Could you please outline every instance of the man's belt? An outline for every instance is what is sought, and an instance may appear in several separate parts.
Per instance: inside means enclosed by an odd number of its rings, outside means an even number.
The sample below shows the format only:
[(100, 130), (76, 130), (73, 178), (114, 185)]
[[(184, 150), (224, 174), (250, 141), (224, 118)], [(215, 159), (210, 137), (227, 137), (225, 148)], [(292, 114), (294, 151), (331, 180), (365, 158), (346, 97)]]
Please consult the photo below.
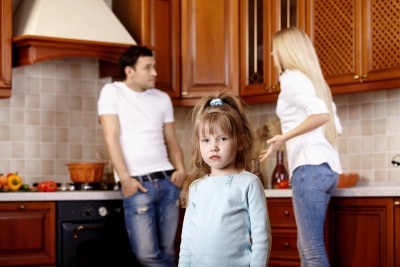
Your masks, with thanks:
[(167, 171), (163, 171), (155, 172), (143, 175), (132, 176), (132, 178), (134, 178), (142, 182), (143, 181), (152, 181), (169, 178), (172, 174), (175, 171), (173, 170), (169, 170)]

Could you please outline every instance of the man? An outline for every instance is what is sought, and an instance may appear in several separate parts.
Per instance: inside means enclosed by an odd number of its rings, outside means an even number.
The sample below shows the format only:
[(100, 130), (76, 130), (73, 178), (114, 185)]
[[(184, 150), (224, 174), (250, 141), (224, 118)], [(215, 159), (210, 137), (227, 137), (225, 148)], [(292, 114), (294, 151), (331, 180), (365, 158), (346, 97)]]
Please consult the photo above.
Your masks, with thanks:
[(152, 52), (148, 48), (131, 46), (120, 58), (119, 63), (123, 81), (106, 84), (102, 89), (98, 103), (98, 112), (103, 130), (106, 144), (114, 169), (115, 179), (120, 182), (124, 203), (125, 221), (132, 249), (138, 260), (146, 267), (174, 267), (176, 261), (174, 243), (179, 214), (179, 209), (177, 205), (181, 186), (186, 176), (182, 151), (178, 143), (175, 131), (173, 109), (170, 98), (166, 93), (154, 88), (157, 74), (155, 67), (156, 62)]

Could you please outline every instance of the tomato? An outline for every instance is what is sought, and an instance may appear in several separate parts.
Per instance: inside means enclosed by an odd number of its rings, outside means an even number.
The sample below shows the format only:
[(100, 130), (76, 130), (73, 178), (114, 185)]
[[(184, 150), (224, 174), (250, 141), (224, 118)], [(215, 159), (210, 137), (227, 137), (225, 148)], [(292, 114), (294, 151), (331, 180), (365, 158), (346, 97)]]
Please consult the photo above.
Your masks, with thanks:
[(50, 180), (51, 181), (47, 181), (39, 183), (38, 188), (39, 191), (42, 192), (53, 192), (57, 190), (57, 185), (54, 181)]
[(53, 192), (57, 190), (57, 185), (54, 181), (50, 180), (51, 181), (47, 181), (46, 190), (48, 192)]
[(42, 182), (38, 184), (38, 191), (42, 192), (46, 192), (47, 188), (47, 182)]
[(281, 189), (285, 189), (289, 187), (289, 181), (287, 180), (283, 180), (278, 183), (278, 187)]

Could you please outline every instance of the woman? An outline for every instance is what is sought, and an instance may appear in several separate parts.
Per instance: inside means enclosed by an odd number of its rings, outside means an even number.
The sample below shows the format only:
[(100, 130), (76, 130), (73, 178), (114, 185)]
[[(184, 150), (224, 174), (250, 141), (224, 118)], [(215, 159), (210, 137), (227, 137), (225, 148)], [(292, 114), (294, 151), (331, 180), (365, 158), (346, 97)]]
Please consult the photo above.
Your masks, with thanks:
[(329, 86), (324, 79), (316, 53), (311, 41), (305, 32), (295, 27), (291, 27), (276, 33), (272, 41), (274, 62), (280, 74), (280, 81), (281, 91), (277, 103), (276, 112), (281, 122), (282, 134), (273, 137), (266, 142), (270, 146), (261, 152), (260, 161), (264, 160), (285, 143), (287, 152), (288, 164), (292, 188), (292, 198), (298, 232), (298, 245), (302, 266), (316, 266), (320, 267), (329, 266), (324, 241), (324, 224), (327, 207), (332, 194), (336, 187), (341, 169), (337, 147), (338, 134), (341, 133), (341, 127), (332, 98)]

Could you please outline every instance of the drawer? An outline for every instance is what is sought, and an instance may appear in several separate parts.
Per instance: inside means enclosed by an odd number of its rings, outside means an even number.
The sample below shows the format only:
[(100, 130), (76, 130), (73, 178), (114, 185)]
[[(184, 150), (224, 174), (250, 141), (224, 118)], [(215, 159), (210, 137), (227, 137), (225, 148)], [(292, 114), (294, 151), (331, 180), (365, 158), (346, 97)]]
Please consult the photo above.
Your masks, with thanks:
[(270, 259), (281, 260), (296, 261), (300, 260), (298, 251), (297, 246), (297, 232), (293, 230), (288, 230), (272, 229), (272, 245), (271, 250)]
[(291, 198), (286, 198), (282, 199), (267, 199), (267, 204), (270, 222), (272, 228), (296, 228), (296, 225), (294, 212), (291, 200)]

